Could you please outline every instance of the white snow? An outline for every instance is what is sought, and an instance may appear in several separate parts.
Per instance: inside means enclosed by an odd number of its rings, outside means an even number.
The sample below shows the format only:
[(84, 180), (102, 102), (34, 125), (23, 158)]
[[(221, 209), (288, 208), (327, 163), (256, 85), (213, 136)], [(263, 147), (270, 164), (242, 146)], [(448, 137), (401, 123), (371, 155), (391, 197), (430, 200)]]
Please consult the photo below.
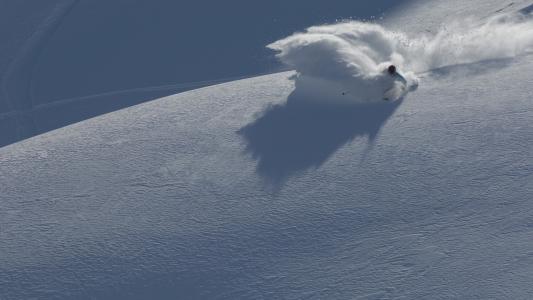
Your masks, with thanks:
[[(56, 130), (0, 149), (0, 299), (452, 299), (528, 299), (533, 292), (533, 203), (533, 123), (533, 88), (532, 55), (525, 53), (512, 58), (449, 65), (421, 75), (420, 88), (399, 102), (350, 106), (333, 103), (308, 103), (295, 88), (292, 71), (206, 87), (145, 103)], [(500, 4), (478, 12), (480, 16), (504, 6)], [(425, 2), (417, 6), (434, 14)], [(514, 12), (529, 6), (515, 4)], [(439, 4), (456, 2), (427, 1)]]
[(305, 32), (297, 33), (267, 46), (278, 52), (277, 57), (300, 74), (299, 81), (313, 81), (305, 85), (324, 91), (330, 84), (333, 95), (340, 95), (342, 91), (347, 91), (352, 101), (381, 101), (385, 92), (393, 87), (393, 78), (385, 71), (391, 63), (397, 66), (407, 81), (407, 89), (416, 89), (419, 82), (417, 75), (440, 68), (463, 64), (470, 64), (484, 61), (506, 59), (533, 52), (533, 17), (527, 9), (512, 13), (498, 14), (482, 21), (472, 17), (465, 20), (450, 21), (435, 33), (419, 33), (414, 36), (398, 31), (388, 30), (378, 24), (350, 21), (329, 25), (310, 27)]
[(264, 46), (279, 38), (317, 23), (333, 22), (342, 18), (369, 18), (391, 10), (411, 0), (376, 0), (371, 3), (348, 0), (340, 0), (333, 6), (321, 0), (307, 0), (302, 14), (302, 3), (280, 0), (260, 1), (234, 0), (230, 3), (213, 1), (186, 1), (164, 0), (145, 1), (103, 0), (52, 0), (36, 2), (29, 0), (2, 0), (0, 11), (0, 147), (55, 129), (99, 115), (215, 82), (221, 82), (286, 70)]

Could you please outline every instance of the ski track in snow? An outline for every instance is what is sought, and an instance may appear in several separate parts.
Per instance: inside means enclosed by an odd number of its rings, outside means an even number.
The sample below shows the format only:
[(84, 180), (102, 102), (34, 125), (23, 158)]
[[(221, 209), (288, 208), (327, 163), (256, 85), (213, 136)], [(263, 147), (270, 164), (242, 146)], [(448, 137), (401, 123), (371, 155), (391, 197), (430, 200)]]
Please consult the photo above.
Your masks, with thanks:
[(2, 90), (5, 101), (7, 101), (9, 109), (13, 111), (8, 115), (14, 115), (16, 119), (17, 138), (27, 137), (31, 136), (36, 130), (34, 122), (30, 112), (34, 106), (31, 93), (31, 87), (34, 63), (39, 59), (39, 54), (45, 46), (48, 40), (59, 26), (64, 18), (75, 6), (79, 0), (66, 0), (57, 4), (54, 10), (35, 31), (19, 52), (8, 67), (2, 78)]
[[(204, 81), (185, 83), (181, 83), (147, 87), (111, 91), (102, 93), (67, 99), (63, 99), (48, 103), (32, 106), (30, 110), (34, 111), (55, 106), (61, 106), (70, 103), (89, 100), (96, 98), (105, 98), (113, 96), (128, 94), (147, 92), (177, 90), (198, 88), (215, 85), (227, 82), (245, 79), (246, 78), (253, 78), (250, 76), (242, 76), (238, 77), (234, 77), (215, 80)], [(0, 118), (5, 117), (10, 117), (19, 114), (23, 114), (23, 112), (17, 111), (12, 111), (5, 113), (0, 113)]]
[[(6, 298), (62, 298), (171, 298), (175, 294), (188, 298), (352, 298), (369, 296), (443, 299), (453, 297), (480, 299), (493, 298), (525, 299), (530, 292), (532, 245), (529, 239), (531, 180), (531, 116), (531, 56), (502, 69), (465, 78), (426, 79), (426, 83), (377, 126), (382, 128), (368, 154), (366, 140), (338, 134), (346, 130), (356, 134), (361, 127), (345, 128), (343, 122), (294, 131), (275, 126), (278, 112), (260, 109), (274, 103), (282, 110), (292, 109), (286, 124), (296, 128), (307, 123), (305, 107), (287, 108), (286, 100), (294, 88), (289, 73), (270, 75), (188, 92), (99, 117), (0, 149), (3, 208), (0, 225), (3, 251), (0, 284)], [(260, 160), (274, 151), (298, 154), (298, 145), (277, 140), (278, 134), (315, 146), (327, 157), (302, 155), (303, 165), (275, 164), (286, 157), (268, 156), (267, 165), (272, 168), (295, 168), (292, 173), (260, 172)], [(265, 116), (266, 133), (260, 141), (240, 135), (239, 131)], [(265, 181), (284, 174), (280, 188), (272, 190)], [(315, 111), (314, 121), (333, 121), (328, 111)], [(247, 144), (257, 150), (254, 158), (246, 150)], [(343, 143), (326, 137), (333, 135), (347, 140)], [(305, 129), (314, 128), (309, 136)]]
[[(355, 22), (330, 26), (313, 27), (309, 30), (316, 31), (322, 28), (334, 36), (337, 35), (330, 28), (335, 27), (339, 29), (338, 37), (342, 36), (342, 27), (353, 26), (348, 30), (354, 32), (371, 29), (366, 35), (370, 32), (385, 34), (385, 39), (392, 39), (394, 43), (409, 44), (408, 50), (398, 51), (402, 55), (386, 55), (382, 57), (368, 70), (368, 66), (358, 71), (359, 66), (355, 62), (356, 75), (353, 79), (354, 63), (343, 57), (350, 67), (347, 80), (339, 80), (338, 75), (328, 78), (332, 74), (318, 74), (318, 77), (335, 80), (338, 87), (331, 85), (336, 96), (340, 91), (349, 95), (356, 95), (360, 98), (370, 99), (381, 98), (382, 92), (390, 87), (389, 80), (376, 80), (384, 65), (390, 62), (402, 65), (406, 71), (415, 70), (417, 74), (422, 68), (440, 68), (472, 61), (472, 54), (477, 60), (516, 56), (529, 42), (530, 19), (525, 22), (525, 41), (519, 45), (515, 45), (517, 28), (505, 28), (516, 23), (511, 20), (498, 25), (493, 14), (503, 12), (509, 15), (509, 7), (520, 7), (518, 3), (511, 3), (492, 14), (483, 26), (470, 21), (448, 26), (433, 36), (427, 35), (414, 40), (408, 35), (394, 31), (387, 32), (379, 27)], [(38, 54), (68, 12), (76, 5), (77, 1), (65, 1), (57, 5), (56, 10), (43, 24), (30, 39), (19, 56), (11, 65), (3, 80), (3, 89), (7, 99), (17, 99), (17, 105), (27, 107), (0, 115), (3, 120), (2, 126), (13, 126), (13, 118), (16, 122), (15, 127), (19, 129), (18, 138), (6, 136), (5, 141), (0, 142), (0, 146), (21, 138), (66, 125), (76, 121), (130, 105), (133, 105), (162, 96), (163, 91), (172, 91), (177, 92), (185, 88), (168, 86), (168, 90), (165, 86), (113, 91), (69, 99), (58, 100), (55, 104), (35, 106), (30, 92), (31, 88), (33, 63), (39, 56)], [(502, 38), (511, 39), (496, 43), (497, 47), (487, 47), (479, 38), (474, 42), (473, 51), (456, 51), (449, 56), (438, 54), (421, 53), (413, 50), (417, 45), (438, 44), (431, 47), (422, 48), (442, 49), (448, 43), (447, 49), (458, 49), (457, 45), (462, 40), (475, 38), (476, 34), (464, 36), (469, 31), (481, 31), (476, 35), (483, 37), (492, 31), (499, 31), (498, 41)], [(122, 99), (113, 104), (111, 98), (106, 104), (111, 107), (107, 111), (89, 107), (88, 113), (80, 112), (87, 108), (90, 98), (98, 99), (94, 104), (101, 106), (106, 97), (114, 97)], [(57, 118), (55, 111), (62, 104), (70, 105), (71, 114), (80, 114), (78, 118)], [(411, 86), (416, 86), (418, 80), (414, 73), (404, 72)], [(531, 15), (530, 5), (519, 9), (517, 14)], [(373, 44), (371, 40), (367, 47), (380, 53), (382, 45)], [(139, 99), (128, 102), (124, 100), (127, 95), (133, 95), (139, 93)], [(419, 57), (446, 57), (430, 63)], [(480, 55), (478, 48), (489, 48), (488, 54)], [(501, 45), (508, 45), (510, 41), (515, 47), (502, 49)], [(323, 57), (336, 57), (333, 53), (317, 55)], [(196, 87), (195, 83), (182, 84), (187, 88)], [(340, 68), (332, 73), (347, 73)], [(332, 52), (348, 52), (338, 48)], [(59, 119), (54, 123), (43, 119)], [(303, 68), (287, 62), (298, 70)], [(313, 81), (307, 85), (315, 86), (317, 82)], [(325, 90), (324, 85), (319, 82), (320, 89)], [(326, 60), (320, 65), (328, 65)], [(295, 56), (306, 57), (301, 53)], [(226, 81), (222, 79), (213, 83)], [(279, 45), (280, 41), (271, 45)], [(361, 48), (360, 43), (356, 48)], [(81, 101), (77, 106), (76, 101)], [(416, 60), (416, 66), (412, 64)]]
[(402, 101), (371, 106), (302, 105), (290, 72), (236, 81), (174, 95), (87, 120), (0, 149), (0, 299), (392, 299), (529, 299), (533, 292), (533, 222), (533, 164), (532, 55), (524, 54), (504, 62), (483, 61), (442, 68), (424, 76), (421, 87)]

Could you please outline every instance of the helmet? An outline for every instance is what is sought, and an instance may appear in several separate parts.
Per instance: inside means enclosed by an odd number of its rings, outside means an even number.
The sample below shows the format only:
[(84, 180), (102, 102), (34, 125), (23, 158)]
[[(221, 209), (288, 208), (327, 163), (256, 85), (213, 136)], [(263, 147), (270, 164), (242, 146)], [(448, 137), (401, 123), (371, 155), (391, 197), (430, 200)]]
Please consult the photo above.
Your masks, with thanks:
[(394, 75), (396, 72), (396, 67), (394, 65), (390, 65), (387, 70), (388, 70), (389, 74)]

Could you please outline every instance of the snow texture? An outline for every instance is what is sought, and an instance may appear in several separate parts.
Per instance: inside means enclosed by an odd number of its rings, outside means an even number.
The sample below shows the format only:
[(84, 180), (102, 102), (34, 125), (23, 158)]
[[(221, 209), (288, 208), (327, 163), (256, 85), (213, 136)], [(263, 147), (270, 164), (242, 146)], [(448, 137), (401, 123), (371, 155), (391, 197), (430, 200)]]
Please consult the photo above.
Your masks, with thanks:
[(45, 132), (115, 110), (202, 86), (286, 70), (264, 46), (272, 41), (317, 23), (332, 22), (340, 18), (368, 18), (382, 14), (410, 0), (376, 0), (371, 3), (348, 0), (338, 0), (334, 6), (320, 0), (310, 0), (305, 3), (305, 13), (301, 13), (302, 3), (282, 0), (261, 1), (235, 0), (221, 2), (206, 0), (155, 0), (151, 1), (107, 0), (54, 0), (42, 1), (26, 0), (2, 0), (0, 6), (0, 82), (2, 90), (0, 94), (0, 147)]
[[(342, 105), (326, 101), (309, 102), (290, 71), (197, 89), (113, 112), (0, 148), (0, 299), (438, 299), (529, 299), (533, 293), (533, 151), (533, 70), (533, 56), (525, 52), (514, 57), (477, 60), (444, 66), (422, 74), (419, 89), (396, 102), (367, 105)], [(532, 3), (507, 5), (497, 1), (448, 1), (420, 1), (412, 10), (420, 20), (439, 20), (431, 17), (443, 4), (452, 12), (471, 5), (481, 17), (501, 9), (530, 14)]]
[(379, 24), (350, 21), (336, 24), (311, 27), (304, 32), (295, 34), (267, 46), (278, 52), (277, 57), (284, 63), (298, 71), (300, 75), (297, 80), (313, 91), (308, 94), (318, 94), (323, 98), (324, 92), (331, 88), (331, 95), (349, 94), (350, 100), (370, 102), (382, 100), (383, 95), (398, 82), (385, 71), (390, 64), (397, 65), (407, 81), (406, 90), (413, 90), (417, 88), (419, 79), (416, 74), (422, 73), (441, 68), (462, 64), (470, 64), (483, 61), (512, 58), (533, 51), (533, 20), (527, 7), (515, 13), (496, 15), (482, 22), (473, 18), (449, 23), (434, 34), (422, 34), (414, 36), (401, 32), (388, 30)]

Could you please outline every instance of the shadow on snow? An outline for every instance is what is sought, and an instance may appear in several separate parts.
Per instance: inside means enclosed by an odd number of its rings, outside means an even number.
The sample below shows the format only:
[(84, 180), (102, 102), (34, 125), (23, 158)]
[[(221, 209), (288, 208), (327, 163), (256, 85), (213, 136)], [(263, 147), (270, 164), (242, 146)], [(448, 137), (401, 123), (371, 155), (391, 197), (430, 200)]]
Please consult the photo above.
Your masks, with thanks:
[(271, 106), (259, 117), (253, 122), (245, 126), (238, 132), (245, 140), (247, 144), (246, 150), (258, 161), (257, 172), (268, 181), (276, 186), (280, 186), (292, 175), (310, 168), (318, 168), (325, 162), (341, 147), (358, 137), (368, 137), (369, 143), (373, 142), (382, 127), (400, 105), (403, 99), (392, 102), (383, 102), (368, 104), (337, 105), (321, 101), (309, 101), (300, 89), (294, 90), (284, 104)]

